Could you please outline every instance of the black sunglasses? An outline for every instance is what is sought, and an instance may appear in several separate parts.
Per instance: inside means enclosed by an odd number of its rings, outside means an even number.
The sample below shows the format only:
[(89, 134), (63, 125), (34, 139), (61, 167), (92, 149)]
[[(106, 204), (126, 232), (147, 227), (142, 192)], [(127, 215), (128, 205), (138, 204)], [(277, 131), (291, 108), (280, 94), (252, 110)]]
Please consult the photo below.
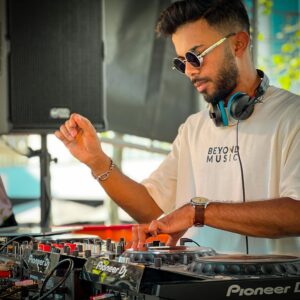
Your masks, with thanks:
[(201, 53), (200, 54), (193, 50), (188, 51), (185, 55), (185, 59), (180, 59), (182, 58), (177, 57), (173, 59), (173, 66), (172, 68), (177, 70), (182, 73), (185, 73), (186, 62), (190, 63), (192, 66), (197, 68), (201, 67), (201, 66), (203, 62), (203, 57), (210, 52), (215, 48), (221, 44), (228, 38), (234, 35), (235, 35), (235, 33), (231, 33), (226, 36), (218, 41)]

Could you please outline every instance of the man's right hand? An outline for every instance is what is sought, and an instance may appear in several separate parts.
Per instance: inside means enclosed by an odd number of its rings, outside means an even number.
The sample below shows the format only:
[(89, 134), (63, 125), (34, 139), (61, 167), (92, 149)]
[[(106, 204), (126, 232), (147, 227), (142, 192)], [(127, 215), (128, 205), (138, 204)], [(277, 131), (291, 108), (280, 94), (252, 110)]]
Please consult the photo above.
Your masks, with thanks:
[(98, 137), (95, 129), (89, 120), (82, 116), (74, 113), (63, 125), (61, 125), (59, 130), (55, 132), (55, 136), (62, 141), (71, 153), (72, 155), (85, 164), (93, 170), (99, 168), (99, 162), (103, 162), (107, 166), (109, 159), (102, 150), (101, 143)]
[[(89, 120), (78, 114), (72, 114), (69, 120), (66, 121), (55, 134), (57, 138), (61, 140), (71, 153), (75, 157), (90, 168), (94, 176), (98, 176), (108, 171), (112, 162), (110, 158), (103, 152), (100, 141), (98, 137), (95, 129)], [(98, 180), (109, 196), (131, 216), (139, 222), (147, 222), (156, 218), (162, 214), (162, 210), (158, 206), (148, 192), (144, 185), (136, 182), (125, 175), (117, 168), (114, 168), (114, 170), (110, 176), (109, 180), (102, 181)]]

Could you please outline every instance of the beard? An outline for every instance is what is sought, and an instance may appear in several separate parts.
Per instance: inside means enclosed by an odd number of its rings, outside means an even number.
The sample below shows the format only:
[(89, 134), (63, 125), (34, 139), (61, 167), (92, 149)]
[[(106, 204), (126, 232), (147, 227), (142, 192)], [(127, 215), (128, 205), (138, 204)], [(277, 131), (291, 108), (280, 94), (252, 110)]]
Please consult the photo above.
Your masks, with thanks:
[(211, 94), (203, 93), (203, 96), (206, 102), (211, 103), (217, 103), (221, 100), (223, 100), (227, 98), (237, 86), (237, 79), (239, 75), (238, 69), (236, 63), (232, 54), (226, 46), (225, 48), (225, 55), (223, 63), (221, 68), (218, 73), (216, 77), (215, 84), (215, 92)]

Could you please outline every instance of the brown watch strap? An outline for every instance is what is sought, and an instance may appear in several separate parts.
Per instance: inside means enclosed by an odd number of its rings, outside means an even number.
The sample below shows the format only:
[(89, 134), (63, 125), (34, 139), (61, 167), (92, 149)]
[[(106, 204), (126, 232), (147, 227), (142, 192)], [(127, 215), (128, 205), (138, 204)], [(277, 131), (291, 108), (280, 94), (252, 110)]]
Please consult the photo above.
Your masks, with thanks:
[(195, 213), (194, 226), (204, 226), (204, 216), (205, 206), (203, 205), (196, 205), (194, 206), (195, 210)]

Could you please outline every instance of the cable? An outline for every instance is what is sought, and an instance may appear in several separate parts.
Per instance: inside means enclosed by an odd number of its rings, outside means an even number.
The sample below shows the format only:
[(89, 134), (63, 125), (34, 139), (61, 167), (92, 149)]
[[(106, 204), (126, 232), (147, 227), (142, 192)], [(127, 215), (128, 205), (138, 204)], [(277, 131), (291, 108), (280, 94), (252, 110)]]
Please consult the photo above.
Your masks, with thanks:
[(199, 244), (195, 241), (191, 239), (187, 238), (181, 238), (180, 241), (180, 246), (183, 246), (187, 243), (195, 243), (199, 248), (200, 246), (200, 244)]
[(239, 121), (237, 122), (236, 131), (236, 141), (238, 157), (240, 166), (241, 174), (242, 186), (243, 202), (245, 202), (245, 191), (244, 176), (242, 163), (240, 155), (239, 146), (238, 135), (238, 131)]
[(26, 237), (30, 239), (28, 240), (32, 240), (34, 238), (31, 236), (26, 234), (22, 234), (24, 235), (17, 236), (11, 239), (3, 245), (2, 246), (0, 250), (0, 253), (12, 242), (16, 240), (21, 239)]
[[(47, 274), (47, 275), (40, 290), (40, 292), (38, 300), (41, 300), (45, 298), (51, 294), (60, 286), (64, 283), (70, 274), (73, 270), (74, 266), (74, 263), (72, 259), (65, 259), (61, 261)], [(69, 264), (68, 268), (65, 273), (63, 278), (51, 289), (43, 295), (42, 294), (45, 287), (48, 281), (52, 276), (59, 266), (65, 263), (65, 262), (69, 262)]]
[[(64, 283), (70, 274), (73, 270), (74, 266), (74, 263), (72, 259), (65, 259), (63, 260), (62, 260), (47, 274), (40, 290), (38, 298), (32, 298), (35, 299), (40, 300), (44, 299), (54, 292), (57, 289)], [(58, 268), (60, 266), (68, 261), (69, 265), (68, 268), (65, 273), (62, 279), (52, 288), (44, 294), (43, 295), (43, 291), (47, 283), (52, 276), (53, 274)]]
[[(245, 203), (246, 202), (245, 191), (244, 175), (242, 163), (240, 155), (239, 147), (238, 132), (239, 124), (240, 120), (238, 120), (236, 128), (236, 139), (237, 151), (239, 162), (241, 174), (242, 185), (243, 203)], [(250, 254), (249, 253), (248, 236), (247, 235), (245, 236), (246, 240), (246, 254)]]

